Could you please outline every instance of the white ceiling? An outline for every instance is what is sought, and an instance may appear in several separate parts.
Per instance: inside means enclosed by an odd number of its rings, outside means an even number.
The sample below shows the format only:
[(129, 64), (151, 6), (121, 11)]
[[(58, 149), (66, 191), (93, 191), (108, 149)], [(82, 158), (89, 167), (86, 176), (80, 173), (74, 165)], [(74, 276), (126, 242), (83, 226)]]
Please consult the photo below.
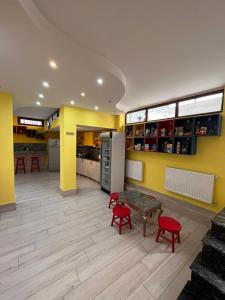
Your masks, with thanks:
[[(138, 0), (32, 0), (19, 0), (17, 1), (0, 1), (0, 38), (2, 42), (0, 48), (0, 67), (1, 71), (0, 84), (3, 88), (13, 92), (15, 103), (15, 109), (29, 106), (33, 106), (39, 92), (43, 92), (46, 96), (42, 106), (53, 107), (58, 107), (63, 104), (67, 104), (70, 99), (75, 98), (79, 106), (92, 108), (97, 104), (102, 111), (116, 112), (116, 108), (126, 111), (134, 108), (164, 101), (203, 91), (225, 86), (225, 41), (224, 37), (225, 19), (225, 0), (183, 0)], [(59, 63), (59, 68), (56, 72), (48, 68), (48, 61), (51, 57)], [(49, 80), (51, 87), (48, 91), (41, 87), (41, 80)], [(96, 77), (101, 75), (104, 79), (104, 85), (100, 87), (96, 85)], [(83, 98), (79, 95), (84, 90), (88, 96)]]

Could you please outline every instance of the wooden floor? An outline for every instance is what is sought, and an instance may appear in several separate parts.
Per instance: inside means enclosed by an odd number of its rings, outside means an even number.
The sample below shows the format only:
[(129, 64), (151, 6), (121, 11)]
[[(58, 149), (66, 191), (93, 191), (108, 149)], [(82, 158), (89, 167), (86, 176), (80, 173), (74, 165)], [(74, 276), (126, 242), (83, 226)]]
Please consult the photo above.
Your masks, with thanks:
[(64, 198), (60, 194), (58, 186), (58, 174), (54, 173), (16, 175), (17, 210), (5, 213), (0, 215), (0, 300), (36, 299), (40, 300), (53, 299), (67, 300), (72, 299), (108, 299), (127, 299), (131, 300), (146, 299), (175, 300), (190, 275), (189, 266), (193, 258), (201, 247), (201, 239), (209, 226), (209, 220), (198, 222), (198, 218), (193, 219), (181, 212), (180, 206), (168, 207), (164, 204), (164, 213), (179, 219), (183, 227), (181, 236), (182, 242), (177, 248), (175, 254), (171, 254), (171, 249), (165, 242), (155, 243), (156, 224), (148, 224), (148, 236), (143, 239), (141, 223), (137, 215), (132, 214), (133, 230), (125, 229), (120, 237), (117, 229), (110, 226), (111, 218), (111, 211), (108, 207), (108, 196), (100, 190), (98, 185), (94, 182), (84, 178), (79, 178), (78, 183), (80, 188), (77, 195)]

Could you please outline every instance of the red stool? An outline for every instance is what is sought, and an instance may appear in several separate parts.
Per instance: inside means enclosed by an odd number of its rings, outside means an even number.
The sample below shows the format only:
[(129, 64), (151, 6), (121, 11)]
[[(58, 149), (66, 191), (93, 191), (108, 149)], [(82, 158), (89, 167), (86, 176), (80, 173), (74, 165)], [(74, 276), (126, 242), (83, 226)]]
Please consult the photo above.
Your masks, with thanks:
[(111, 193), (110, 195), (109, 206), (110, 209), (111, 205), (116, 206), (117, 204), (117, 202), (119, 198), (119, 193), (117, 192), (113, 192), (115, 193)]
[[(156, 240), (157, 243), (159, 241), (159, 237), (161, 237), (166, 240), (172, 243), (172, 251), (174, 254), (175, 250), (175, 243), (177, 240), (179, 244), (180, 242), (180, 238), (181, 224), (177, 221), (174, 219), (170, 217), (159, 217), (158, 222), (159, 226), (157, 235)], [(170, 239), (163, 235), (166, 231), (172, 234), (172, 239)]]
[(15, 173), (16, 175), (18, 171), (23, 171), (25, 174), (26, 172), (24, 157), (17, 157), (16, 160), (16, 168)]
[(40, 157), (32, 157), (31, 160), (31, 171), (32, 173), (35, 169), (36, 170), (40, 172), (39, 159), (39, 158)]
[[(114, 222), (119, 226), (119, 234), (121, 234), (122, 227), (128, 224), (129, 224), (131, 230), (132, 228), (131, 222), (130, 215), (131, 210), (127, 207), (120, 205), (116, 205), (113, 209), (113, 215), (112, 219), (111, 226), (113, 226)], [(119, 222), (116, 221), (116, 219), (119, 219)]]

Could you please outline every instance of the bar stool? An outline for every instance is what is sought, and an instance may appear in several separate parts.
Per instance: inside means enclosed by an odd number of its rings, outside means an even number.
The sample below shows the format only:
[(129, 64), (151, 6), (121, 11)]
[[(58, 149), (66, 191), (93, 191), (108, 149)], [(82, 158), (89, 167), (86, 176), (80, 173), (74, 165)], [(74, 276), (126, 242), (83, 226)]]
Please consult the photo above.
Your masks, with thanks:
[(31, 172), (33, 172), (35, 170), (40, 172), (39, 159), (39, 157), (31, 157)]
[[(112, 219), (111, 226), (113, 226), (114, 222), (119, 226), (119, 234), (121, 234), (122, 227), (128, 224), (129, 224), (130, 229), (132, 229), (130, 214), (131, 210), (129, 208), (122, 205), (116, 205), (113, 209), (113, 214)], [(116, 221), (116, 219), (119, 219), (119, 222)]]
[(119, 193), (118, 192), (114, 192), (110, 194), (109, 207), (110, 209), (111, 205), (115, 207), (117, 204), (117, 202), (119, 198)]
[[(177, 240), (179, 244), (180, 242), (180, 238), (181, 224), (177, 221), (174, 219), (170, 217), (166, 217), (166, 216), (164, 217), (159, 217), (158, 222), (159, 227), (156, 239), (156, 243), (157, 242), (159, 241), (159, 237), (161, 237), (166, 240), (172, 243), (172, 251), (174, 254), (175, 250), (175, 243)], [(172, 234), (172, 239), (170, 239), (165, 236), (164, 235), (166, 231)]]
[(24, 157), (17, 157), (16, 160), (16, 167), (15, 174), (19, 173), (17, 172), (19, 171), (23, 171), (25, 174), (26, 172)]

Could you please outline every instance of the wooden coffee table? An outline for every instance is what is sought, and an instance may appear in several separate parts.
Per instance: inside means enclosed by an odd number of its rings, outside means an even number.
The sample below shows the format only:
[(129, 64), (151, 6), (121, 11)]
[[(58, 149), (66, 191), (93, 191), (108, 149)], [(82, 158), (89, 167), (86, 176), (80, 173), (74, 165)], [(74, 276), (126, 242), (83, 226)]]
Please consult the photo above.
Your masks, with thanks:
[(119, 201), (123, 202), (129, 206), (131, 208), (137, 211), (141, 215), (143, 222), (143, 235), (145, 238), (146, 234), (146, 228), (147, 218), (151, 216), (153, 212), (157, 212), (158, 209), (159, 211), (159, 216), (163, 213), (162, 207), (162, 203), (153, 196), (142, 193), (136, 190), (130, 190), (123, 192), (119, 193)]

